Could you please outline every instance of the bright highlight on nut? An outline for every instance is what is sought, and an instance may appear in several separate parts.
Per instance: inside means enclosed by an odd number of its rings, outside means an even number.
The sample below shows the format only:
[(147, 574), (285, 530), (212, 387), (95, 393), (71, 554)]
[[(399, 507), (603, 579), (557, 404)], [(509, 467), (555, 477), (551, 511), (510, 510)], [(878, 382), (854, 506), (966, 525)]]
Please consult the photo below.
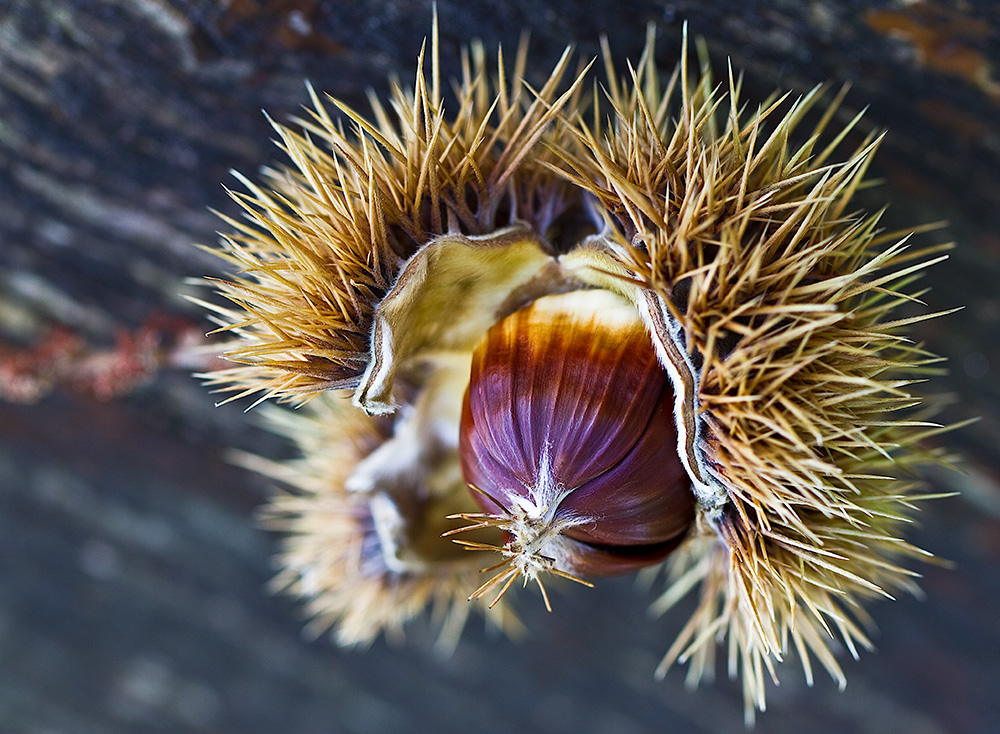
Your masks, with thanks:
[(810, 681), (812, 658), (844, 684), (831, 644), (869, 647), (862, 601), (913, 587), (906, 558), (928, 555), (900, 539), (918, 498), (912, 467), (938, 458), (919, 443), (937, 431), (911, 388), (937, 359), (904, 336), (909, 325), (932, 315), (898, 315), (897, 308), (920, 303), (913, 283), (943, 248), (914, 249), (852, 203), (878, 139), (842, 154), (858, 118), (833, 131), (839, 103), (817, 89), (796, 100), (778, 95), (756, 108), (743, 102), (734, 75), (718, 89), (706, 68), (690, 70), (685, 51), (679, 67), (664, 80), (657, 73), (652, 31), (643, 57), (620, 76), (605, 45), (603, 91), (593, 91), (589, 66), (565, 84), (569, 51), (537, 90), (527, 85), (524, 44), (510, 68), (501, 54), (494, 70), (477, 44), (465, 56), (454, 99), (442, 96), (435, 29), (428, 76), (421, 52), (413, 90), (394, 85), (388, 106), (373, 96), (367, 118), (333, 99), (347, 121), (339, 123), (315, 94), (309, 117), (290, 127), (275, 125), (291, 164), (235, 196), (245, 210), (220, 250), (240, 273), (217, 287), (236, 305), (215, 310), (221, 328), (235, 337), (226, 355), (238, 365), (209, 377), (237, 398), (250, 395), (306, 404), (294, 412), (271, 409), (274, 425), (299, 445), (302, 458), (285, 463), (246, 460), (289, 486), (268, 508), (269, 524), (287, 534), (277, 586), (303, 598), (317, 631), (331, 626), (345, 644), (366, 643), (432, 606), (443, 622), (442, 642), (453, 645), (471, 605), (511, 630), (511, 585), (537, 585), (549, 606), (548, 583), (563, 578), (584, 582), (666, 561), (666, 586), (653, 608), (661, 614), (690, 592), (700, 603), (661, 663), (687, 662), (693, 681), (712, 671), (716, 646), (726, 647), (730, 674), (742, 676), (749, 715), (764, 707), (764, 679), (793, 647)]

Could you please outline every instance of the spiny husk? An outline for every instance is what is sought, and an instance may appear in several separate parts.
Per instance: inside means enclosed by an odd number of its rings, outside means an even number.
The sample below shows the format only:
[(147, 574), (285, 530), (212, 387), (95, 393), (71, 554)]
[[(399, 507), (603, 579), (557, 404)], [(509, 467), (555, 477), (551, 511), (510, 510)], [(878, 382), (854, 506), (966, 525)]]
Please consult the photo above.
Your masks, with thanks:
[[(206, 303), (223, 330), (237, 336), (224, 355), (241, 365), (207, 375), (207, 381), (233, 393), (232, 400), (258, 393), (260, 399), (307, 400), (331, 390), (305, 412), (276, 419), (275, 429), (292, 437), (303, 453), (301, 461), (280, 463), (244, 456), (244, 463), (287, 484), (292, 490), (276, 497), (265, 512), (268, 526), (287, 534), (274, 587), (304, 598), (314, 631), (332, 627), (343, 644), (366, 644), (383, 631), (391, 633), (429, 604), (443, 611), (442, 641), (452, 645), (469, 611), (468, 593), (481, 583), (476, 556), (425, 565), (424, 571), (362, 573), (361, 556), (371, 524), (370, 497), (350, 493), (343, 486), (360, 461), (386, 440), (373, 420), (339, 403), (339, 389), (356, 385), (370, 358), (369, 339), (374, 311), (409, 257), (442, 232), (483, 236), (517, 221), (544, 233), (572, 199), (569, 185), (543, 164), (556, 156), (536, 144), (544, 134), (554, 142), (563, 134), (550, 125), (561, 106), (576, 98), (581, 77), (559, 96), (556, 92), (572, 58), (567, 50), (539, 91), (529, 91), (524, 82), (527, 44), (520, 45), (511, 74), (500, 56), (492, 79), (483, 48), (476, 44), (464, 58), (454, 115), (446, 117), (437, 69), (437, 40), (435, 31), (430, 82), (420, 56), (413, 90), (393, 82), (388, 108), (372, 95), (374, 124), (334, 99), (352, 129), (335, 120), (310, 88), (314, 108), (296, 129), (274, 124), (293, 167), (266, 170), (267, 185), (260, 186), (237, 174), (250, 193), (233, 195), (244, 209), (244, 220), (225, 219), (236, 232), (224, 236), (220, 254), (241, 271), (232, 281), (217, 281), (218, 290), (236, 305), (233, 309)], [(507, 631), (516, 629), (516, 617), (501, 604), (489, 617)], [(471, 509), (466, 503), (453, 501), (439, 516)], [(425, 490), (439, 499), (454, 495), (447, 486)], [(440, 540), (449, 552), (457, 547)]]
[(438, 78), (437, 34), (435, 30), (431, 79), (428, 85), (421, 51), (413, 90), (392, 83), (389, 109), (371, 94), (374, 124), (335, 99), (331, 101), (349, 119), (350, 131), (333, 118), (311, 87), (313, 106), (307, 119), (296, 120), (300, 130), (274, 124), (293, 168), (266, 171), (270, 192), (239, 175), (250, 194), (232, 194), (245, 211), (245, 222), (225, 218), (237, 233), (223, 236), (223, 255), (242, 272), (236, 280), (219, 282), (219, 290), (237, 306), (236, 310), (214, 307), (223, 330), (241, 337), (224, 356), (245, 366), (213, 373), (208, 379), (224, 388), (238, 391), (233, 400), (260, 391), (263, 398), (300, 398), (325, 390), (355, 386), (369, 358), (369, 336), (374, 308), (393, 282), (405, 260), (433, 238), (446, 232), (481, 236), (517, 221), (544, 233), (573, 199), (568, 185), (544, 166), (554, 157), (539, 142), (544, 136), (556, 145), (567, 132), (550, 124), (564, 104), (575, 105), (583, 74), (559, 96), (556, 92), (572, 58), (568, 48), (540, 90), (530, 92), (524, 83), (527, 42), (522, 42), (511, 75), (501, 55), (492, 80), (481, 44), (465, 57), (453, 116), (447, 116)]
[[(867, 139), (842, 163), (829, 163), (833, 151), (858, 121), (856, 117), (822, 150), (815, 147), (837, 111), (840, 96), (828, 105), (811, 132), (798, 130), (807, 112), (823, 98), (819, 89), (788, 105), (782, 97), (747, 115), (739, 100), (739, 85), (730, 77), (728, 94), (717, 92), (707, 67), (692, 81), (685, 60), (664, 85), (657, 77), (651, 42), (631, 77), (618, 81), (608, 55), (610, 121), (605, 125), (575, 119), (576, 146), (561, 151), (568, 178), (601, 200), (607, 225), (604, 237), (617, 243), (637, 277), (659, 293), (683, 328), (685, 349), (697, 366), (703, 460), (730, 496), (724, 514), (674, 563), (685, 588), (701, 581), (701, 606), (664, 659), (662, 670), (677, 658), (691, 659), (694, 680), (707, 673), (718, 638), (730, 638), (730, 672), (741, 670), (748, 704), (764, 709), (764, 674), (793, 642), (811, 681), (810, 652), (843, 686), (844, 676), (829, 646), (836, 633), (852, 653), (870, 645), (859, 600), (912, 587), (912, 573), (888, 559), (925, 554), (898, 537), (911, 513), (915, 483), (893, 478), (929, 457), (916, 443), (937, 428), (912, 414), (918, 400), (909, 388), (936, 359), (900, 334), (904, 327), (929, 315), (894, 321), (896, 308), (915, 299), (905, 291), (916, 273), (941, 259), (935, 248), (913, 251), (899, 235), (879, 232), (878, 218), (848, 211), (878, 141)], [(664, 609), (676, 600), (676, 590), (666, 592)]]
[[(700, 460), (726, 493), (724, 510), (703, 514), (693, 535), (670, 564), (670, 585), (653, 609), (664, 611), (697, 587), (701, 602), (660, 666), (689, 660), (692, 681), (711, 673), (715, 648), (726, 639), (730, 673), (743, 676), (748, 716), (764, 705), (765, 676), (793, 645), (810, 680), (812, 655), (843, 685), (844, 676), (831, 649), (836, 635), (850, 651), (869, 646), (863, 600), (912, 588), (913, 575), (898, 560), (927, 554), (899, 539), (913, 512), (916, 483), (904, 477), (915, 465), (938, 457), (921, 449), (919, 441), (940, 429), (915, 412), (920, 401), (911, 389), (936, 359), (903, 335), (908, 326), (931, 315), (896, 318), (898, 307), (918, 301), (912, 285), (922, 269), (939, 260), (938, 248), (910, 249), (902, 235), (881, 233), (878, 217), (850, 209), (879, 140), (869, 136), (842, 163), (832, 161), (859, 118), (828, 136), (843, 94), (830, 101), (820, 88), (795, 101), (776, 97), (748, 114), (732, 72), (725, 90), (716, 89), (707, 68), (692, 76), (685, 60), (664, 83), (656, 74), (652, 36), (641, 61), (620, 80), (605, 47), (606, 97), (585, 101), (578, 76), (565, 93), (556, 92), (570, 58), (565, 55), (538, 93), (527, 92), (523, 47), (510, 77), (501, 62), (491, 82), (479, 47), (467, 58), (454, 115), (445, 116), (434, 50), (430, 85), (420, 62), (413, 92), (393, 84), (391, 112), (373, 99), (374, 123), (336, 102), (354, 128), (349, 135), (319, 102), (299, 133), (276, 125), (294, 169), (269, 173), (271, 193), (246, 181), (250, 194), (237, 196), (248, 216), (224, 242), (225, 254), (243, 274), (219, 287), (238, 307), (217, 310), (221, 325), (241, 338), (227, 356), (245, 364), (211, 378), (241, 395), (300, 399), (330, 388), (355, 387), (368, 362), (372, 315), (406, 260), (441, 233), (485, 234), (519, 221), (543, 241), (558, 216), (596, 210), (605, 228), (590, 238), (616, 254), (631, 279), (659, 296), (683, 333), (679, 347), (695, 368)], [(279, 497), (271, 513), (291, 535), (283, 581), (312, 600), (311, 610), (350, 641), (369, 640), (379, 629), (396, 626), (433, 598), (452, 604), (455, 579), (407, 588), (400, 596), (384, 588), (360, 595), (341, 567), (324, 581), (322, 594), (306, 586), (300, 565), (330, 553), (340, 559), (359, 551), (352, 527), (316, 505), (331, 463), (318, 460), (307, 468), (276, 472), (307, 495)], [(358, 433), (349, 421), (320, 409), (310, 421), (330, 421), (326, 441)], [(324, 453), (304, 422), (290, 430), (308, 457)], [(803, 133), (809, 114), (819, 120)]]
[[(333, 628), (341, 645), (367, 645), (382, 633), (398, 637), (404, 624), (431, 606), (440, 628), (438, 645), (447, 650), (455, 646), (470, 613), (469, 589), (481, 583), (480, 563), (466, 554), (455, 552), (440, 558), (425, 558), (415, 571), (386, 568), (371, 506), (372, 498), (346, 489), (345, 484), (359, 462), (384, 442), (391, 431), (391, 420), (369, 416), (352, 408), (343, 394), (332, 391), (311, 402), (308, 410), (295, 411), (269, 410), (269, 425), (274, 430), (295, 440), (303, 455), (298, 460), (275, 462), (251, 455), (240, 455), (242, 465), (280, 481), (289, 488), (273, 498), (261, 515), (265, 526), (285, 535), (279, 560), (281, 569), (272, 582), (272, 589), (302, 598), (310, 621), (306, 632), (316, 635)], [(517, 634), (521, 628), (510, 608), (502, 604), (490, 614), (489, 621), (510, 634)], [(427, 510), (443, 520), (444, 515), (431, 508)]]

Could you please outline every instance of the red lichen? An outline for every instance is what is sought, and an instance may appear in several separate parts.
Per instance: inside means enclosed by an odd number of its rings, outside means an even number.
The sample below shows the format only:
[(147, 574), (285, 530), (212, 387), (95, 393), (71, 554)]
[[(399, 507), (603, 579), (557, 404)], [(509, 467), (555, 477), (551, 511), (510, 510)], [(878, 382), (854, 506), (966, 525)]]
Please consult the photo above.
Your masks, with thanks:
[(163, 368), (177, 368), (191, 370), (206, 370), (218, 367), (217, 358), (205, 351), (204, 328), (179, 317), (155, 315), (135, 331), (119, 330), (114, 347), (93, 347), (65, 326), (55, 326), (34, 345), (24, 348), (0, 344), (0, 399), (20, 403), (34, 403), (58, 387), (67, 386), (105, 400), (130, 392), (151, 379)]

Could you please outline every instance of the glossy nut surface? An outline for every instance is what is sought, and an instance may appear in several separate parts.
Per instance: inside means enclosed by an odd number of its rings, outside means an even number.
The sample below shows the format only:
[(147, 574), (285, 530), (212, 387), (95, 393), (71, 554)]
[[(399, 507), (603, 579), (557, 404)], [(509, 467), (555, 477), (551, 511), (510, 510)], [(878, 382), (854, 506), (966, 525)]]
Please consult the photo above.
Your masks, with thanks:
[(611, 293), (587, 290), (542, 298), (493, 326), (475, 349), (461, 422), (460, 453), (465, 481), (482, 491), (473, 493), (486, 513), (510, 513), (518, 506), (529, 513), (547, 511), (559, 529), (559, 540), (546, 550), (564, 570), (586, 576), (603, 576), (626, 572), (663, 559), (679, 543), (694, 520), (694, 500), (687, 475), (678, 459), (672, 388), (633, 306)]

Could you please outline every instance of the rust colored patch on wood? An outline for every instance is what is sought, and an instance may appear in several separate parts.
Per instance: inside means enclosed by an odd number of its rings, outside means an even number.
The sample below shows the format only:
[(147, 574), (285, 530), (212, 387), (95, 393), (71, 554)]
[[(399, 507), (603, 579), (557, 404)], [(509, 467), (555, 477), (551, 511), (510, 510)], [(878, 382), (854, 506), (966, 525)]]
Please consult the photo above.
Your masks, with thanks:
[(995, 99), (1000, 99), (1000, 82), (993, 78), (991, 65), (976, 47), (976, 42), (983, 41), (995, 32), (987, 21), (968, 17), (955, 10), (933, 2), (924, 2), (899, 10), (868, 11), (864, 17), (869, 26), (880, 34), (904, 39), (912, 45), (919, 63), (929, 69), (965, 80)]

